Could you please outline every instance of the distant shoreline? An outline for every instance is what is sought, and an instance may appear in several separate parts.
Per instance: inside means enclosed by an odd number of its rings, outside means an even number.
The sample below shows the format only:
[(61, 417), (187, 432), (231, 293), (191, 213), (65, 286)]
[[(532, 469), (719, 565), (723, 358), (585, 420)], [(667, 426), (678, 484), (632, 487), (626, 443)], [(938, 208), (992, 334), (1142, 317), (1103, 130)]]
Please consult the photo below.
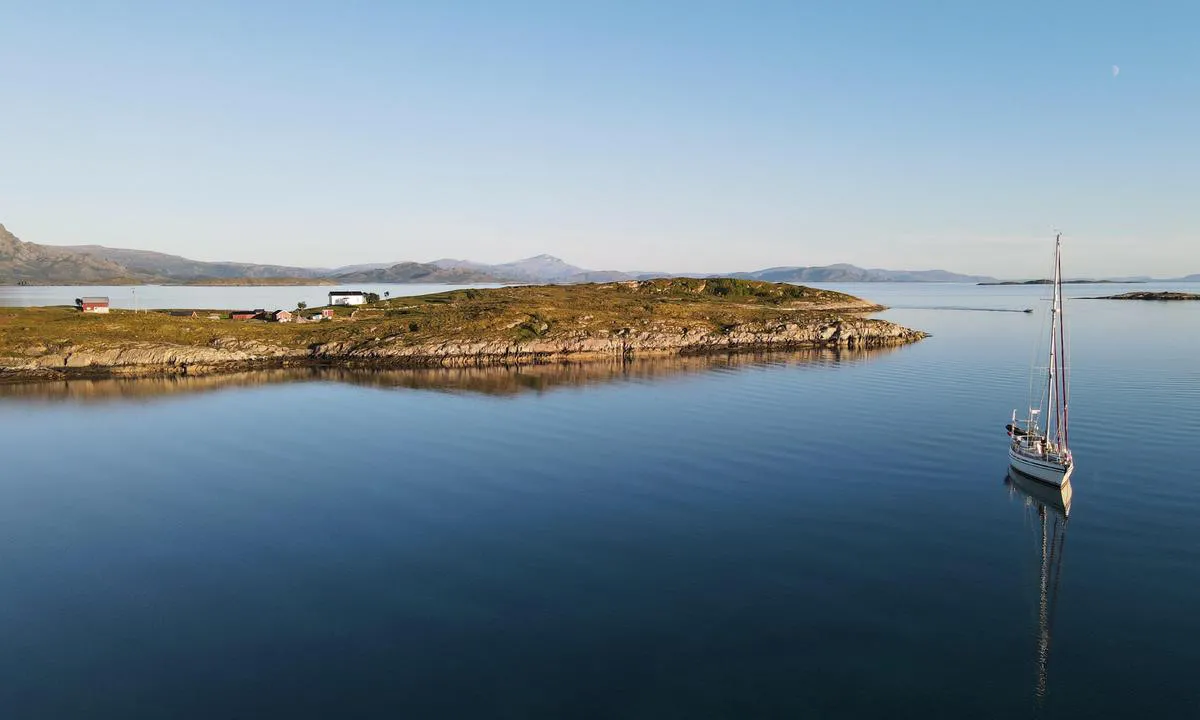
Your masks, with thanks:
[[(1051, 280), (1046, 279), (1042, 280), (1012, 281), (981, 282), (976, 285), (983, 286), (1010, 286), (1033, 285), (1048, 285), (1053, 284)], [(1064, 280), (1062, 284), (1144, 284), (1148, 281), (1098, 280), (1080, 280)]]
[(1109, 296), (1092, 297), (1081, 299), (1104, 300), (1122, 300), (1145, 301), (1200, 301), (1200, 294), (1168, 291), (1162, 292), (1132, 292)]
[[(117, 278), (101, 280), (16, 282), (0, 281), (0, 287), (258, 287), (388, 285), (406, 286), (419, 285), (517, 285), (536, 284), (525, 281), (491, 279), (487, 280), (457, 280), (420, 278), (407, 280), (379, 280), (286, 277), (282, 278), (215, 278), (180, 281), (140, 280)], [(877, 285), (893, 284), (912, 285), (951, 285), (968, 283), (955, 280), (891, 280), (856, 279), (852, 280), (773, 280), (767, 282), (784, 282), (797, 285)], [(1164, 280), (1067, 280), (1062, 283), (1069, 285), (1106, 284), (1146, 284), (1154, 282), (1193, 283), (1200, 281), (1185, 278)], [(973, 282), (973, 286), (1030, 286), (1051, 284), (1051, 280), (1025, 280), (1021, 281), (993, 281)], [(598, 281), (574, 281), (555, 283), (562, 286), (594, 284)], [(719, 279), (726, 276), (686, 276), (695, 279)], [(616, 280), (600, 282), (630, 282), (634, 280)]]
[[(324, 278), (261, 278), (257, 279), (237, 278), (170, 282), (152, 281), (133, 281), (126, 279), (118, 279), (98, 281), (48, 282), (0, 282), (0, 287), (28, 287), (32, 288), (43, 287), (277, 287), (300, 286), (337, 286), (345, 283)], [(380, 283), (384, 284), (422, 284), (420, 283)]]

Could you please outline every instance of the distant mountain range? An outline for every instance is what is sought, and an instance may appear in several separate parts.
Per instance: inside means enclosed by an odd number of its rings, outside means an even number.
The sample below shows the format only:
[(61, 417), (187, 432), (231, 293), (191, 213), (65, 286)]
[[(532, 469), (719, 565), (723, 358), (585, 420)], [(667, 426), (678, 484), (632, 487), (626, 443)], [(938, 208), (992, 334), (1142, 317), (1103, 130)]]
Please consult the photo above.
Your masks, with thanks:
[(670, 273), (649, 273), (613, 271), (594, 271), (571, 265), (552, 255), (539, 255), (534, 257), (502, 264), (486, 264), (467, 260), (441, 259), (428, 263), (400, 262), (347, 266), (329, 271), (333, 277), (353, 282), (481, 282), (550, 283), (608, 282), (666, 276)]
[(65, 249), (20, 242), (0, 224), (0, 283), (11, 284), (22, 282), (75, 282), (86, 283), (106, 281), (131, 282), (148, 279), (117, 263), (90, 256), (83, 256)]
[[(709, 274), (653, 272), (598, 271), (577, 267), (551, 255), (541, 255), (512, 262), (494, 265), (455, 259), (441, 259), (429, 263), (407, 262), (350, 265), (336, 268), (311, 268), (281, 265), (199, 261), (157, 252), (90, 245), (70, 246), (49, 246), (22, 242), (0, 224), (0, 284), (126, 284), (149, 283), (172, 284), (215, 282), (226, 284), (241, 281), (292, 279), (310, 282), (325, 280), (338, 284), (433, 283), (473, 284), (478, 283), (569, 283), (625, 281), (677, 275), (696, 277), (721, 276), (789, 283), (838, 282), (956, 282), (995, 283), (995, 278), (934, 270), (899, 271), (840, 264), (825, 266), (783, 266), (748, 272)], [(1200, 273), (1179, 280), (1200, 282)]]
[(300, 278), (321, 277), (328, 271), (297, 267), (227, 262), (204, 262), (152, 251), (111, 248), (95, 245), (63, 246), (56, 249), (120, 265), (130, 272), (163, 278), (181, 280), (214, 279), (288, 277)]
[(942, 270), (899, 271), (882, 269), (866, 269), (846, 264), (836, 264), (828, 266), (804, 267), (778, 267), (747, 273), (733, 273), (732, 277), (778, 282), (981, 282), (993, 281), (996, 279), (984, 276), (964, 275)]
[(495, 275), (484, 271), (465, 268), (443, 268), (431, 263), (403, 262), (388, 266), (329, 273), (331, 278), (347, 283), (440, 283), (463, 284), (503, 282)]

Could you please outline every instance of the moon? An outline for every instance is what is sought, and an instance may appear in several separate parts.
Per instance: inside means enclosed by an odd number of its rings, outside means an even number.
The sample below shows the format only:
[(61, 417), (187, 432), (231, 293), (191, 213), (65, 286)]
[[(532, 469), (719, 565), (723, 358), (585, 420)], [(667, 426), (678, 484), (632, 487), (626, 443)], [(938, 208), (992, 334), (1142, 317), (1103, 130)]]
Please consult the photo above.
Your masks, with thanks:
[(1112, 75), (1114, 78), (1118, 76), (1120, 72), (1120, 67), (1116, 65), (1112, 65)]

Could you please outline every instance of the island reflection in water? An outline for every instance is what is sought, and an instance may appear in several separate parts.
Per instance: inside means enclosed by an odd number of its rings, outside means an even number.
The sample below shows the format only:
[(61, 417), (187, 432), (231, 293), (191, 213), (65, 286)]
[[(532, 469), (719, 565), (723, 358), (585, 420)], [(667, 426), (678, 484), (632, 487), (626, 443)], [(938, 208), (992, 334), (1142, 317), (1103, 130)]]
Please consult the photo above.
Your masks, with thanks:
[(279, 383), (308, 382), (334, 382), (384, 389), (475, 393), (501, 397), (606, 383), (652, 381), (673, 376), (783, 365), (826, 367), (842, 364), (864, 362), (901, 349), (897, 346), (865, 349), (821, 349), (781, 352), (658, 357), (641, 359), (509, 366), (479, 366), (395, 369), (384, 370), (331, 367), (283, 368), (198, 376), (168, 376), (133, 378), (77, 379), (61, 381), (0, 385), (0, 402), (84, 402), (139, 401), (191, 393), (209, 392)]
[(1073, 491), (1069, 481), (1060, 488), (1053, 487), (1029, 478), (1010, 468), (1004, 481), (1013, 495), (1022, 499), (1024, 506), (1030, 514), (1039, 539), (1040, 562), (1038, 580), (1037, 628), (1035, 657), (1036, 669), (1034, 696), (1039, 705), (1044, 703), (1047, 694), (1048, 668), (1052, 632), (1061, 575), (1063, 554)]

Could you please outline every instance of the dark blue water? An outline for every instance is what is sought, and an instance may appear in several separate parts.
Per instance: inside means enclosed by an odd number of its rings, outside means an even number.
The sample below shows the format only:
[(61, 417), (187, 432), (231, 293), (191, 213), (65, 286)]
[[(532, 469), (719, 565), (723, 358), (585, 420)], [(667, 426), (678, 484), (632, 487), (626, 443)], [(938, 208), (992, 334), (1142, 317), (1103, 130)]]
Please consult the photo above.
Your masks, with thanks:
[[(5, 463), (0, 491), (0, 708), (12, 718), (419, 717), (557, 718), (866, 717), (1195, 717), (1200, 709), (1200, 389), (1200, 305), (1081, 301), (1072, 302), (1074, 493), (1062, 546), (1042, 699), (1037, 697), (1041, 531), (1036, 502), (1006, 483), (1004, 422), (1024, 398), (1039, 318), (1022, 314), (903, 308), (886, 317), (935, 334), (918, 345), (872, 354), (817, 354), (577, 369), (317, 377), (266, 375), (170, 383), (99, 383), (0, 390)], [(1024, 307), (1037, 303), (1038, 288), (889, 287), (873, 296), (896, 307)]]

